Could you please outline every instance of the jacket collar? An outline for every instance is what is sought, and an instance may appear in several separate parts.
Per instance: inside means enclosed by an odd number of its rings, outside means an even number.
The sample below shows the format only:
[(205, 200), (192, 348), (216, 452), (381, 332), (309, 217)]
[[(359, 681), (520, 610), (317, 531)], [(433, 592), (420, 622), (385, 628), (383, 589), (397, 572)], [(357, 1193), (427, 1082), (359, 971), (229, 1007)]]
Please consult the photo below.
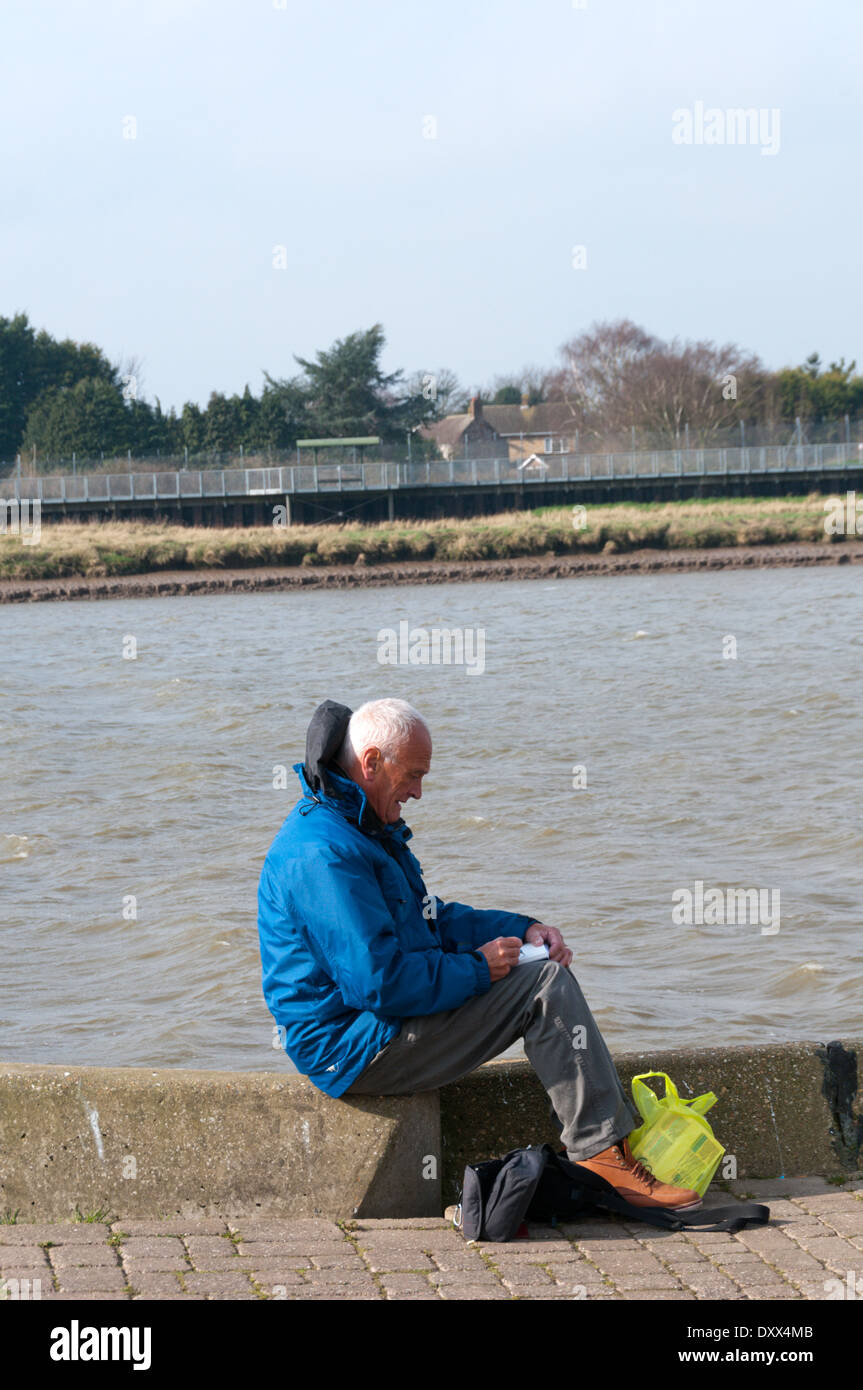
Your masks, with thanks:
[(329, 794), (322, 788), (316, 792), (312, 790), (307, 780), (303, 763), (292, 765), (298, 776), (305, 801), (320, 803), (339, 813), (365, 833), (378, 837), (385, 837), (402, 844), (412, 837), (412, 833), (403, 818), (392, 824), (383, 824), (370, 804), (364, 790), (351, 779), (329, 767), (328, 779), (336, 795)]

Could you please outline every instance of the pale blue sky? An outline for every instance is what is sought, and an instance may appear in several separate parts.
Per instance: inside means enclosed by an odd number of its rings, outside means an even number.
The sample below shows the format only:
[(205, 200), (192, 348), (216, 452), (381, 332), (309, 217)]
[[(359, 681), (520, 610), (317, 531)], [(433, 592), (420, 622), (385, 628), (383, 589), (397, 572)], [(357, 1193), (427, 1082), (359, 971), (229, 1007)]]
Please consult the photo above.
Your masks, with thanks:
[[(3, 215), (0, 224), (0, 315), (23, 311), (56, 336), (97, 342), (114, 361), (135, 354), (142, 362), (143, 394), (168, 406), (262, 384), (262, 370), (290, 376), (294, 360), (379, 320), (386, 330), (386, 369), (453, 369), (467, 388), (529, 363), (553, 364), (560, 344), (598, 319), (629, 317), (655, 334), (740, 342), (774, 367), (800, 361), (813, 350), (860, 361), (860, 63), (863, 8), (856, 0), (589, 0), (582, 10), (568, 0), (442, 0), (422, 5), (403, 0), (200, 0), (16, 0), (0, 18), (0, 82)], [(671, 113), (700, 101), (709, 107), (779, 109), (779, 153), (764, 156), (759, 145), (674, 144)], [(586, 246), (587, 268), (571, 266), (575, 245)], [(286, 247), (287, 269), (273, 268), (273, 247)], [(423, 138), (424, 117), (436, 119), (436, 139)], [(135, 140), (122, 138), (128, 115), (138, 123)]]

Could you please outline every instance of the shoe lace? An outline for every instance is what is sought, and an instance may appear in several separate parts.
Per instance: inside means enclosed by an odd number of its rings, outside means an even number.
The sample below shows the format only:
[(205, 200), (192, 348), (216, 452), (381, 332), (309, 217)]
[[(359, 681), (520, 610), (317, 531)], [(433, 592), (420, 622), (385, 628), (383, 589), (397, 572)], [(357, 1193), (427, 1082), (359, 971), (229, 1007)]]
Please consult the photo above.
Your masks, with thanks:
[[(641, 1161), (632, 1158), (627, 1165), (632, 1174), (636, 1179), (645, 1183), (650, 1187), (657, 1181), (649, 1166)], [(626, 1163), (625, 1156), (622, 1154), (624, 1158), (624, 1163)]]

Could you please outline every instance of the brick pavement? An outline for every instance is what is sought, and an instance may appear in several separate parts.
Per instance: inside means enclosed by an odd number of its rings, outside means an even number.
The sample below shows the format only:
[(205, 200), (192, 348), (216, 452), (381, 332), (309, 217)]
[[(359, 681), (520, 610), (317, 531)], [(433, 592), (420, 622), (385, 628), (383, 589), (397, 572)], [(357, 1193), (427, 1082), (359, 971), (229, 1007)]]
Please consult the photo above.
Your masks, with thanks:
[(863, 1176), (839, 1188), (816, 1178), (769, 1181), (744, 1180), (708, 1194), (705, 1206), (728, 1204), (735, 1196), (769, 1202), (772, 1224), (735, 1233), (668, 1233), (617, 1218), (596, 1216), (555, 1227), (531, 1226), (528, 1241), (468, 1244), (443, 1217), (382, 1220), (268, 1219), (242, 1216), (195, 1219), (116, 1219), (112, 1223), (0, 1224), (0, 1273), (6, 1297), (32, 1297), (38, 1280), (42, 1300), (456, 1300), (826, 1300), (839, 1286), (863, 1299)]

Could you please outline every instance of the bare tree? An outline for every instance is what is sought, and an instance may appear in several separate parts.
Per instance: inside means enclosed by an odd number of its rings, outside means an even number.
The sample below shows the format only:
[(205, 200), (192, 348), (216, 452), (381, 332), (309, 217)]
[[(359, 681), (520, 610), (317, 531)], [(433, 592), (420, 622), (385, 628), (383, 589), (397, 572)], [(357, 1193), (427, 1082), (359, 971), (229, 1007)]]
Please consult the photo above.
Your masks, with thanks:
[(596, 324), (561, 347), (563, 362), (555, 387), (560, 399), (567, 401), (586, 436), (598, 440), (631, 439), (636, 431), (640, 442), (675, 442), (687, 425), (694, 441), (704, 445), (720, 431), (755, 411), (764, 392), (766, 375), (759, 359), (731, 343), (717, 348), (711, 341), (663, 342), (628, 320)]

